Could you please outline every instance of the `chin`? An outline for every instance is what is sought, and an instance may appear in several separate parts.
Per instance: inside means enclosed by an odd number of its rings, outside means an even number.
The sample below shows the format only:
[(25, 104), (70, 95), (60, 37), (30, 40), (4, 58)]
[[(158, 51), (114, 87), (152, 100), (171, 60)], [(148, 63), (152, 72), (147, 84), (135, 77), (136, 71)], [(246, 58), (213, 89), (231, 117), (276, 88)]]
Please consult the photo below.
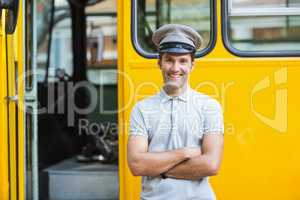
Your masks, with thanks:
[(180, 89), (181, 88), (181, 84), (175, 81), (169, 81), (165, 83), (165, 87), (169, 88), (170, 89), (174, 89), (172, 90), (176, 89)]

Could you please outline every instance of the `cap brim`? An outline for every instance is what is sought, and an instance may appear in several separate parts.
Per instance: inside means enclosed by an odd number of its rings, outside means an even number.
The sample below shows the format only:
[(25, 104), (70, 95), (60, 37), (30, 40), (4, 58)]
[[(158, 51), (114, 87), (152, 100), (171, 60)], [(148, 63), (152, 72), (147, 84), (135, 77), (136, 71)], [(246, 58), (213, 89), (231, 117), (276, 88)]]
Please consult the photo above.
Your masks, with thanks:
[(183, 54), (190, 53), (194, 53), (194, 51), (181, 48), (166, 48), (168, 49), (163, 49), (158, 52), (163, 53), (170, 53)]

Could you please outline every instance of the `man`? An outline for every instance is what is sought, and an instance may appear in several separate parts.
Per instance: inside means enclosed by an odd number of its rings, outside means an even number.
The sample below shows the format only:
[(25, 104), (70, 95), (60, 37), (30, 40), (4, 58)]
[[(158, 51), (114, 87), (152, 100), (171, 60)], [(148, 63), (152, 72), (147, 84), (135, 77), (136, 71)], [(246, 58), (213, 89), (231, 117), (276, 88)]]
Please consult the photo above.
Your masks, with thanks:
[(215, 100), (190, 88), (188, 82), (189, 75), (194, 67), (194, 54), (201, 45), (202, 39), (200, 35), (193, 29), (185, 25), (169, 24), (161, 27), (154, 32), (152, 39), (160, 54), (158, 62), (164, 81), (164, 85), (161, 91), (155, 95), (138, 102), (134, 107), (131, 114), (128, 147), (128, 162), (131, 172), (136, 176), (143, 176), (142, 181), (142, 188), (141, 199), (150, 200), (187, 200), (191, 199), (196, 200), (212, 200), (216, 198), (208, 180), (208, 176), (216, 175), (220, 166), (223, 150), (223, 116), (219, 103)]

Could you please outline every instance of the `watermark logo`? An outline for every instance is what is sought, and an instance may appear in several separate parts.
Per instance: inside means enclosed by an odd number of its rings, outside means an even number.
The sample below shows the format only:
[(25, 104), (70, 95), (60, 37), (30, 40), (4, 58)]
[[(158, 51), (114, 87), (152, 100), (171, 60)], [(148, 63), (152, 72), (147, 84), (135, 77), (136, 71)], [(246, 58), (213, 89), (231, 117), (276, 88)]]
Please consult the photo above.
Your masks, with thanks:
[[(287, 97), (288, 93), (287, 88), (287, 68), (281, 68), (273, 73), (271, 76), (268, 76), (258, 82), (254, 87), (251, 92), (250, 101), (251, 109), (254, 114), (260, 121), (269, 126), (282, 133), (287, 132), (287, 125), (288, 101)], [(256, 94), (270, 88), (273, 90), (275, 98), (275, 110), (274, 114), (271, 118), (265, 115), (259, 111), (255, 109), (254, 96), (255, 98)]]

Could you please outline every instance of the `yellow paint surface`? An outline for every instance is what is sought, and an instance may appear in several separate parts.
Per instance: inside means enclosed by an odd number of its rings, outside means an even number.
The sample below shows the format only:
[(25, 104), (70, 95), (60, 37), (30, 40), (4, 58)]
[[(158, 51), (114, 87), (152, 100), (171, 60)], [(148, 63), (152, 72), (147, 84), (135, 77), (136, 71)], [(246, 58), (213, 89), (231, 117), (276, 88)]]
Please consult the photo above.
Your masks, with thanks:
[[(225, 148), (224, 157), (221, 169), (218, 175), (210, 179), (219, 200), (251, 200), (255, 199), (268, 200), (293, 200), (300, 199), (299, 183), (300, 179), (300, 150), (299, 145), (300, 137), (299, 133), (300, 127), (298, 114), (300, 110), (299, 102), (300, 96), (298, 91), (300, 70), (300, 58), (293, 57), (283, 58), (243, 58), (234, 56), (225, 49), (221, 39), (222, 35), (219, 31), (215, 48), (206, 56), (196, 60), (196, 69), (192, 72), (190, 83), (193, 88), (210, 95), (220, 101), (223, 107), (225, 120)], [(138, 199), (141, 188), (140, 178), (134, 178), (129, 171), (126, 159), (126, 151), (129, 117), (132, 106), (139, 100), (155, 93), (160, 89), (162, 82), (160, 72), (157, 66), (157, 60), (142, 58), (134, 49), (131, 42), (130, 16), (131, 8), (130, 1), (120, 1), (118, 3), (118, 67), (121, 72), (119, 76), (119, 107), (122, 111), (119, 115), (120, 145), (120, 199), (132, 200)], [(218, 31), (221, 30), (220, 4), (218, 0)]]

